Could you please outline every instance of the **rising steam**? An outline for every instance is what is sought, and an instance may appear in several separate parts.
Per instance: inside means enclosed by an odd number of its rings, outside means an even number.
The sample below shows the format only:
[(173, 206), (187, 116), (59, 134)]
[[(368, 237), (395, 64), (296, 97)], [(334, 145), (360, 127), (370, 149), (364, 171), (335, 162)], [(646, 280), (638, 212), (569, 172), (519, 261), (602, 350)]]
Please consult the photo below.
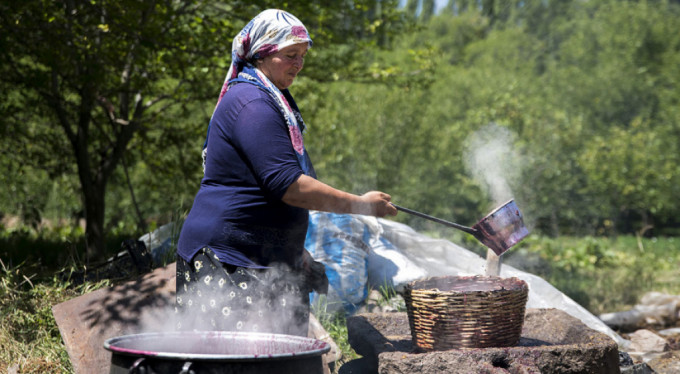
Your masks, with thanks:
[(510, 130), (495, 123), (490, 123), (470, 135), (466, 140), (464, 157), (467, 170), (477, 182), (494, 201), (497, 206), (513, 198), (512, 187), (519, 177), (521, 172), (520, 157), (514, 146), (516, 136)]

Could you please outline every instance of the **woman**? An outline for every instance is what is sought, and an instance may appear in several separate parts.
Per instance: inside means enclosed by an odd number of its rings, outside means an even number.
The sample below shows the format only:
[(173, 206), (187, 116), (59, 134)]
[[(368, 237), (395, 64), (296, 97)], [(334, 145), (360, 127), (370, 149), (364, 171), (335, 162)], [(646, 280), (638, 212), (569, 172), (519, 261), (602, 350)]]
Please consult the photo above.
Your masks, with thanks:
[(303, 143), (304, 122), (288, 88), (302, 69), (305, 55), (312, 42), (304, 25), (292, 14), (279, 10), (266, 10), (249, 22), (233, 40), (231, 65), (210, 123), (204, 150), (204, 177), (179, 238), (177, 270), (177, 309), (182, 315), (179, 329), (194, 329), (262, 331), (306, 336), (309, 314), (309, 292), (314, 288), (323, 293), (327, 283), (322, 264), (313, 261), (304, 247), (309, 209), (341, 213), (367, 214), (380, 217), (397, 213), (387, 194), (375, 190), (359, 196), (338, 190), (318, 181)]

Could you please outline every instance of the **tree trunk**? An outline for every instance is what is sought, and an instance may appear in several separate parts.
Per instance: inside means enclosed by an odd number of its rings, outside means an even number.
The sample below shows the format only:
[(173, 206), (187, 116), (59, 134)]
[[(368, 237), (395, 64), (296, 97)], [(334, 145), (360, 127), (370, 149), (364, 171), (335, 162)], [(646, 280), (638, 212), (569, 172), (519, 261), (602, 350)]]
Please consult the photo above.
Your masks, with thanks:
[(128, 169), (124, 155), (121, 159), (121, 163), (123, 167), (124, 174), (126, 178), (126, 181), (130, 195), (137, 217), (137, 223), (139, 228), (143, 232), (147, 232), (147, 226), (138, 204), (135, 195), (131, 180), (129, 176)]
[(560, 233), (559, 232), (559, 221), (556, 210), (554, 209), (552, 210), (551, 211), (550, 220), (551, 228), (551, 232), (553, 237), (558, 237)]
[(486, 16), (490, 19), (490, 23), (493, 24), (495, 20), (495, 13), (496, 13), (494, 8), (495, 4), (495, 0), (482, 0), (482, 14)]
[(99, 260), (105, 255), (105, 232), (104, 228), (105, 216), (105, 186), (95, 186), (97, 187), (87, 188), (83, 191), (85, 211), (86, 227), (86, 256), (88, 264), (92, 260)]

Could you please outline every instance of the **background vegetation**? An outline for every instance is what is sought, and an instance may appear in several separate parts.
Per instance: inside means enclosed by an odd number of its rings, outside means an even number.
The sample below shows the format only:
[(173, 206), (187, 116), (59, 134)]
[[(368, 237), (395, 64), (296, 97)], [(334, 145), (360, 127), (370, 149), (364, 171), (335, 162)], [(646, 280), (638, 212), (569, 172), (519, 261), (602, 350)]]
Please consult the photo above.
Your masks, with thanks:
[[(303, 75), (292, 88), (310, 126), (305, 140), (321, 179), (337, 187), (358, 193), (371, 189), (387, 190), (400, 204), (461, 222), (473, 223), (501, 201), (514, 196), (534, 232), (548, 236), (633, 234), (674, 235), (678, 230), (679, 159), (678, 145), (680, 36), (678, 29), (680, 6), (677, 1), (485, 1), (471, 7), (472, 2), (450, 1), (435, 14), (428, 12), (430, 0), (416, 6), (416, 15), (402, 12), (396, 3), (367, 1), (337, 2), (329, 9), (312, 1), (289, 9), (307, 23), (316, 42)], [(105, 236), (123, 232), (137, 236), (169, 221), (173, 212), (189, 210), (201, 176), (200, 151), (208, 119), (228, 61), (230, 36), (260, 9), (274, 5), (266, 2), (188, 2), (182, 7), (149, 1), (146, 8), (122, 2), (81, 2), (75, 10), (59, 2), (28, 1), (2, 4), (2, 105), (2, 159), (0, 212), (38, 228), (46, 218), (55, 226), (75, 228), (78, 220), (87, 220), (85, 241), (73, 245), (93, 259), (105, 257)], [(397, 219), (422, 229), (424, 222), (401, 214)], [(488, 183), (481, 171), (494, 172), (494, 183)], [(496, 192), (499, 180), (506, 189)], [(409, 1), (404, 10), (419, 2)]]
[[(292, 2), (285, 7), (307, 24), (315, 43), (307, 58), (305, 69), (291, 89), (309, 126), (305, 141), (321, 180), (357, 194), (376, 188), (390, 193), (398, 204), (469, 225), (507, 198), (516, 198), (533, 235), (506, 256), (507, 262), (542, 276), (594, 313), (630, 308), (646, 290), (680, 293), (679, 220), (680, 148), (680, 2), (671, 0), (524, 1), (430, 0), (386, 1)], [(261, 9), (282, 6), (274, 1), (51, 1), (31, 0), (0, 3), (0, 171), (0, 257), (2, 261), (0, 363), (17, 363), (23, 372), (67, 372), (71, 370), (48, 306), (102, 284), (75, 289), (53, 278), (54, 270), (100, 260), (119, 250), (122, 239), (139, 237), (189, 210), (202, 175), (200, 153), (207, 123), (229, 62), (230, 38)], [(401, 213), (396, 219), (477, 250), (474, 240)]]

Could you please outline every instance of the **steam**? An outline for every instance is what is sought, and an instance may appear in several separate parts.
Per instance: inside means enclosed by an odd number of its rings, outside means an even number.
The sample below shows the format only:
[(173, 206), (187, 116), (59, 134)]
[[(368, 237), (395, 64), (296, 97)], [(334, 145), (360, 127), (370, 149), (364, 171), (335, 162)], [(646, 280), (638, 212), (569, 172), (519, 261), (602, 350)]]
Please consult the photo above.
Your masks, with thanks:
[[(226, 286), (222, 289), (211, 290), (201, 289), (201, 298), (192, 297), (193, 307), (176, 309), (174, 296), (169, 304), (156, 310), (140, 319), (139, 324), (143, 332), (201, 331), (226, 330), (241, 332), (257, 332), (295, 335), (299, 335), (307, 329), (307, 323), (300, 324), (300, 319), (291, 314), (291, 310), (306, 309), (301, 299), (288, 294), (288, 287), (302, 283), (298, 280), (301, 275), (282, 266), (269, 269), (270, 275), (263, 280), (269, 288), (274, 284), (281, 289), (273, 300), (253, 296), (248, 298), (251, 303), (245, 303), (246, 296), (241, 300), (234, 300), (230, 294), (237, 286)], [(183, 296), (189, 299), (189, 294)]]
[(495, 205), (499, 205), (513, 198), (512, 187), (521, 175), (520, 155), (515, 149), (514, 145), (516, 137), (510, 130), (495, 123), (490, 123), (472, 134), (466, 138), (464, 156), (466, 168), (475, 180), (493, 200)]
[[(510, 130), (495, 123), (490, 123), (472, 134), (466, 138), (464, 156), (466, 169), (478, 184), (493, 200), (496, 207), (515, 197), (513, 193), (513, 186), (517, 187), (521, 177), (523, 163), (522, 156), (515, 145), (517, 136)], [(506, 254), (504, 262), (519, 269), (526, 269), (537, 265), (538, 257), (520, 254), (509, 257)], [(527, 222), (526, 209), (521, 209), (524, 214), (525, 224), (530, 227), (530, 222)]]

